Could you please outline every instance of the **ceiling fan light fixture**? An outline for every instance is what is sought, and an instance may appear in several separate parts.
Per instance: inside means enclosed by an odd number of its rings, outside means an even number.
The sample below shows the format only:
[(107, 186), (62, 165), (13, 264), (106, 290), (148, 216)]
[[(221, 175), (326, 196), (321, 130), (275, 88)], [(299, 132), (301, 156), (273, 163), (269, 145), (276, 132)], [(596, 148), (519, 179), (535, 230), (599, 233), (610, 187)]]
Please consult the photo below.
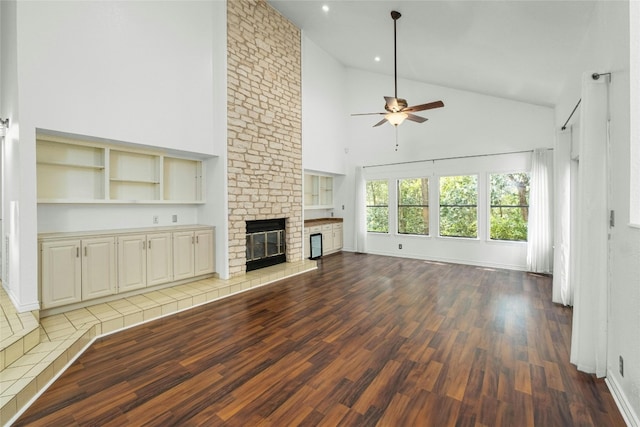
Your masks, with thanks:
[(394, 113), (389, 113), (385, 115), (385, 117), (389, 123), (395, 126), (399, 125), (408, 117), (407, 113), (401, 112), (392, 112)]

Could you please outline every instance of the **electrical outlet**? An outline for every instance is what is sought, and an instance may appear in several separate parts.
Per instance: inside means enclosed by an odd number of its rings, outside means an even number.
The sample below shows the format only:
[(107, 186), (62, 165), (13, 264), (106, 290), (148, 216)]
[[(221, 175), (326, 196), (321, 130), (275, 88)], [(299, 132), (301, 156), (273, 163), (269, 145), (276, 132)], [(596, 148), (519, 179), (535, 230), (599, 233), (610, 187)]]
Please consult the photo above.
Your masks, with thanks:
[(624, 377), (624, 363), (623, 358), (620, 354), (619, 359), (619, 371), (621, 376)]
[(153, 224), (158, 224), (159, 222), (159, 217), (158, 215), (154, 215), (153, 218)]
[(172, 221), (173, 223), (177, 223), (178, 219), (178, 217), (175, 213), (173, 216), (172, 214)]
[(399, 244), (398, 247), (398, 249), (402, 249), (402, 244)]

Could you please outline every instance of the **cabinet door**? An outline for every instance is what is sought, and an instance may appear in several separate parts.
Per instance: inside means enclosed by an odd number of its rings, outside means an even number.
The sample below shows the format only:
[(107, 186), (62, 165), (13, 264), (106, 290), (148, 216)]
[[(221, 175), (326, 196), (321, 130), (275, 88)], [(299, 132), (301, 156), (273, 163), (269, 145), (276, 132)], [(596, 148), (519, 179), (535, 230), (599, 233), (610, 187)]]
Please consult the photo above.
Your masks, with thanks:
[(80, 240), (69, 240), (65, 241), (43, 242), (41, 249), (42, 253), (41, 264), (41, 290), (42, 308), (49, 308), (81, 301), (81, 270), (80, 247)]
[(146, 252), (146, 236), (143, 234), (134, 235), (118, 236), (118, 291), (122, 292), (142, 288), (147, 285)]
[(333, 252), (334, 250), (333, 228), (332, 224), (322, 225), (323, 250), (323, 253), (327, 254)]
[(341, 224), (334, 224), (333, 227), (333, 246), (334, 250), (338, 251), (342, 249), (343, 245), (343, 225)]
[(82, 299), (84, 300), (114, 294), (116, 293), (116, 278), (115, 241), (114, 237), (105, 237), (101, 238), (83, 239), (81, 243), (82, 261)]
[(306, 259), (310, 258), (310, 231), (308, 227), (305, 227), (304, 230), (303, 240), (304, 254), (304, 259)]
[(213, 230), (199, 230), (195, 232), (195, 257), (194, 274), (199, 275), (211, 273), (215, 272), (215, 265), (214, 261), (215, 257), (214, 248), (214, 235)]
[(190, 231), (185, 232), (177, 232), (173, 233), (173, 266), (174, 280), (178, 280), (193, 277), (194, 275), (194, 247), (195, 237), (194, 232)]
[(149, 286), (168, 282), (173, 279), (172, 245), (171, 244), (171, 233), (156, 233), (147, 235), (147, 252), (146, 256), (147, 274), (147, 283)]

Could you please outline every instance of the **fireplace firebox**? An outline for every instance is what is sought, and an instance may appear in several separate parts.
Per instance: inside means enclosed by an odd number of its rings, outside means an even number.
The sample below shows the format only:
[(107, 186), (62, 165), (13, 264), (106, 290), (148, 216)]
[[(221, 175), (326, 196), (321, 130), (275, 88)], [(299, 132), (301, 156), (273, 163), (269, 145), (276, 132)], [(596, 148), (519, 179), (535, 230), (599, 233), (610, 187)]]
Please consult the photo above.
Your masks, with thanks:
[(250, 271), (286, 262), (285, 225), (285, 218), (280, 219), (258, 220), (246, 222), (246, 271)]

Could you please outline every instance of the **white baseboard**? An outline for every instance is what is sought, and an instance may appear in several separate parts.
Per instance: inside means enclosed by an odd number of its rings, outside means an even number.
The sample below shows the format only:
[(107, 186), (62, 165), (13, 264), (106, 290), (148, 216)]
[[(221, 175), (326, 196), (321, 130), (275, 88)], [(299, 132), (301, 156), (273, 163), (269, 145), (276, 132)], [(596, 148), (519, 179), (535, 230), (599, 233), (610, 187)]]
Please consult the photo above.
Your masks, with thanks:
[(609, 375), (605, 378), (605, 382), (611, 393), (615, 402), (619, 409), (627, 425), (631, 427), (640, 427), (640, 419), (631, 406), (625, 394), (613, 375)]

